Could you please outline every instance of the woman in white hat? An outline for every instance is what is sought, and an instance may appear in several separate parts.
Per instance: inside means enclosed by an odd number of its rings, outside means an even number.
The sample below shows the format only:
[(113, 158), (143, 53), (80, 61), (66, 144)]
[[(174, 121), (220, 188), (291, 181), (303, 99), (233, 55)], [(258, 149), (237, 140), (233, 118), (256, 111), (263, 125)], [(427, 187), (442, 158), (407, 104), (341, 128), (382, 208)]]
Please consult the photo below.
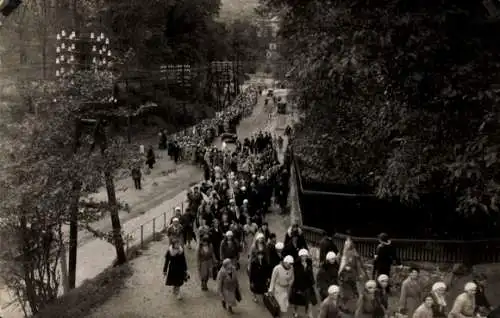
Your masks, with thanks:
[(447, 288), (445, 282), (437, 282), (433, 284), (431, 294), (433, 301), (432, 310), (434, 318), (444, 318), (448, 316), (446, 297), (445, 293)]
[(449, 314), (450, 318), (470, 318), (475, 316), (476, 303), (475, 300), (475, 295), (477, 291), (477, 285), (473, 282), (467, 282), (464, 287), (464, 292), (456, 297), (452, 308)]
[(288, 313), (290, 291), (294, 280), (294, 267), (293, 269), (294, 260), (292, 256), (289, 255), (285, 257), (281, 263), (274, 267), (271, 278), (269, 287), (268, 292), (274, 296), (280, 307), (282, 313)]
[(368, 280), (365, 284), (364, 289), (360, 296), (358, 300), (354, 317), (357, 318), (385, 318), (385, 312), (381, 304), (376, 301), (375, 293), (377, 286), (376, 282), (373, 280)]
[(340, 310), (339, 301), (339, 296), (340, 290), (339, 286), (335, 285), (330, 285), (327, 290), (327, 296), (322, 302), (320, 306), (319, 314), (318, 318), (340, 318), (343, 316)]
[(328, 297), (328, 288), (333, 285), (338, 285), (338, 277), (339, 265), (337, 255), (333, 252), (329, 251), (326, 255), (325, 260), (321, 265), (316, 277), (316, 282), (321, 301)]
[(167, 236), (169, 240), (169, 241), (176, 240), (182, 245), (183, 245), (183, 230), (182, 226), (178, 217), (174, 217), (173, 219), (172, 217), (171, 224), (168, 226), (167, 231)]
[(285, 255), (283, 252), (284, 248), (284, 244), (282, 242), (279, 242), (275, 243), (274, 248), (269, 248), (268, 253), (268, 260), (271, 267), (273, 268), (282, 262)]
[(377, 302), (383, 307), (385, 314), (389, 313), (388, 312), (389, 300), (389, 278), (386, 274), (382, 274), (377, 277), (377, 282), (376, 280), (377, 287), (375, 293), (375, 297)]
[(314, 278), (312, 261), (309, 256), (309, 252), (305, 249), (301, 249), (298, 254), (299, 258), (294, 267), (294, 280), (290, 296), (290, 302), (294, 307), (294, 317), (298, 317), (297, 310), (299, 306), (305, 307), (305, 313), (312, 318), (312, 311), (310, 310), (312, 306), (316, 305), (317, 301), (314, 287), (315, 283)]

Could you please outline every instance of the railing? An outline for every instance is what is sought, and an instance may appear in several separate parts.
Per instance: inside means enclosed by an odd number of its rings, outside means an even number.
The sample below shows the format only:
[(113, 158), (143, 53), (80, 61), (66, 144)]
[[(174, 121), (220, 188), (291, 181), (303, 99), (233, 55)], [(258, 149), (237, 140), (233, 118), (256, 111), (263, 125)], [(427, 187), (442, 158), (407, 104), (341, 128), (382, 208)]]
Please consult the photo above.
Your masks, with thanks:
[[(403, 261), (443, 263), (460, 263), (465, 262), (470, 264), (491, 263), (500, 262), (500, 239), (463, 241), (459, 240), (436, 240), (414, 239), (392, 239), (392, 244), (396, 250), (398, 257)], [(372, 259), (379, 241), (375, 238), (359, 237), (351, 236), (357, 250), (360, 255), (366, 258)], [(326, 231), (317, 228), (306, 226), (302, 226), (302, 228), (306, 241), (313, 246), (318, 246)], [(348, 236), (344, 234), (336, 234), (333, 239), (338, 248), (341, 250)]]
[[(126, 249), (127, 255), (132, 249), (137, 248), (143, 249), (147, 243), (151, 241), (155, 241), (159, 239), (161, 234), (165, 232), (170, 223), (170, 219), (174, 213), (174, 207), (172, 213), (165, 212), (155, 217), (135, 228), (127, 232), (125, 236), (126, 245)], [(182, 204), (180, 205), (183, 214), (184, 212), (184, 205)]]

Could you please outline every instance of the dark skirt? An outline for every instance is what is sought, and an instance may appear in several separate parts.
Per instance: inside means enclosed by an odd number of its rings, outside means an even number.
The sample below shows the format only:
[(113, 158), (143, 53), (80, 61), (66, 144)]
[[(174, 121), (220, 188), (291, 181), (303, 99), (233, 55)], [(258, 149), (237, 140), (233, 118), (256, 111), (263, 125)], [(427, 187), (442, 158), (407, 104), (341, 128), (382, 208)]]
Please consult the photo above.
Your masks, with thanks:
[(290, 294), (289, 299), (290, 304), (298, 306), (305, 306), (310, 302), (309, 299), (307, 291), (293, 290), (292, 290)]

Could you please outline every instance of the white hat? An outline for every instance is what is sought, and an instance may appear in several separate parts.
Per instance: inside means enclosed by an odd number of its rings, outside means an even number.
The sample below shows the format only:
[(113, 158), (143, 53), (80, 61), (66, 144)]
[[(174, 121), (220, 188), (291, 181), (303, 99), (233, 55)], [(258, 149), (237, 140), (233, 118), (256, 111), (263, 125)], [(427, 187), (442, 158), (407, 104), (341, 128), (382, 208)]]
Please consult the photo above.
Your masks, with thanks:
[(175, 211), (181, 211), (181, 208), (179, 207), (175, 207)]
[(470, 291), (475, 290), (477, 289), (477, 285), (473, 282), (469, 282), (467, 283), (466, 283), (464, 287), (464, 291)]
[(248, 204), (249, 200), (248, 202), (248, 199), (244, 199), (243, 202), (244, 204)]
[(260, 176), (260, 180), (264, 180), (266, 178), (264, 176)]
[(242, 190), (240, 191), (246, 191), (246, 187), (244, 186), (243, 185), (240, 189)]
[(326, 260), (330, 261), (335, 259), (336, 255), (334, 252), (331, 251), (327, 253), (326, 256)]
[(275, 249), (280, 250), (284, 249), (284, 244), (281, 242), (277, 242), (275, 245)]
[(180, 219), (176, 217), (172, 219), (172, 222), (178, 222), (179, 220)]
[(328, 294), (332, 294), (339, 293), (340, 291), (340, 290), (339, 286), (335, 285), (330, 285), (328, 288)]
[(439, 289), (446, 289), (446, 284), (443, 282), (437, 282), (432, 285), (432, 291), (435, 291)]
[(376, 287), (377, 285), (375, 281), (373, 280), (368, 280), (367, 282), (366, 280), (365, 287), (365, 288), (372, 287)]
[(386, 281), (390, 280), (389, 279), (388, 275), (384, 274), (382, 274), (378, 276), (377, 279), (378, 282)]
[(300, 257), (305, 256), (309, 256), (309, 251), (308, 253), (307, 249), (301, 249), (300, 251), (299, 249), (298, 256)]
[(233, 232), (231, 231), (227, 231), (226, 234), (226, 236), (233, 236)]
[(260, 232), (256, 234), (255, 239), (257, 240), (266, 238), (264, 237), (266, 236), (262, 233)]
[(285, 262), (283, 263), (292, 264), (294, 263), (294, 258), (291, 256), (289, 255), (285, 257), (283, 261)]

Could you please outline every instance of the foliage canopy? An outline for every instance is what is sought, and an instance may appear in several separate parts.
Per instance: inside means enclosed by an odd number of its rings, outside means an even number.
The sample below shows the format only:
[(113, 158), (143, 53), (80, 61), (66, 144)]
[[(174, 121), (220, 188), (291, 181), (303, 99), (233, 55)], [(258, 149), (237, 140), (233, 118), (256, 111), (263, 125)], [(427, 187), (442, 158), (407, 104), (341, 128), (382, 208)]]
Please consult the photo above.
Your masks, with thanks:
[(441, 193), (448, 197), (457, 198), (457, 209), (465, 213), (480, 210), (487, 212), (496, 211), (500, 192), (498, 168), (499, 128), (498, 94), (495, 88), (498, 78), (500, 44), (494, 35), (500, 28), (499, 21), (490, 19), (487, 11), (480, 2), (386, 0), (382, 1), (346, 1), (342, 0), (297, 2), (293, 0), (264, 0), (262, 5), (282, 11), (281, 35), (286, 46), (286, 58), (294, 67), (292, 82), (299, 93), (307, 115), (304, 124), (298, 129), (294, 145), (306, 180), (345, 184), (367, 184), (381, 197), (400, 197), (406, 200), (418, 199), (422, 193)]

